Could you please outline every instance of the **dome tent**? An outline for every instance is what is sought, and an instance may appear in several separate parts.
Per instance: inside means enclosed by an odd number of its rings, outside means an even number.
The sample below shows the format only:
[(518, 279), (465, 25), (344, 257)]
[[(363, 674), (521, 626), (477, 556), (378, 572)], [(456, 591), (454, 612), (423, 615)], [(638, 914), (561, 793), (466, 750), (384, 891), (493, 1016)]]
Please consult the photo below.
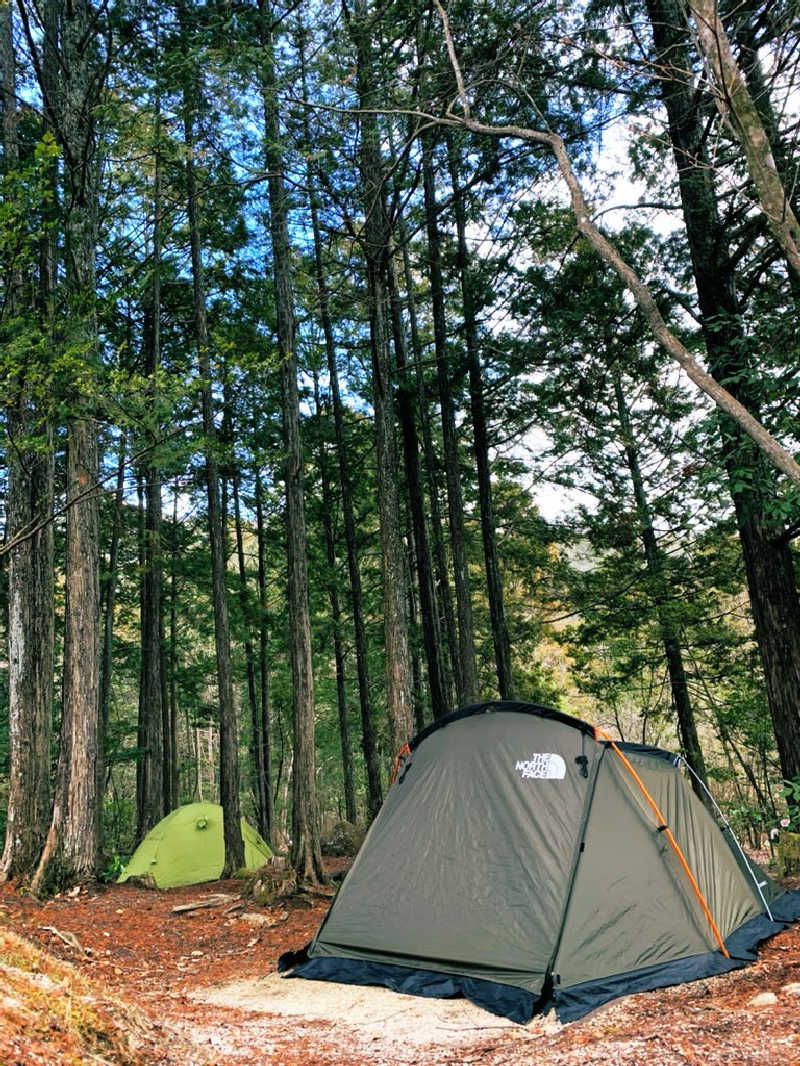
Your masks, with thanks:
[(383, 984), (402, 992), (432, 996), (463, 995), (488, 1009), (521, 1022), (552, 1005), (562, 1021), (575, 1019), (615, 996), (679, 983), (741, 967), (754, 958), (753, 947), (800, 915), (800, 892), (781, 893), (743, 854), (725, 825), (718, 825), (693, 792), (674, 756), (659, 749), (612, 741), (586, 723), (537, 705), (507, 702), (472, 705), (431, 724), (410, 742), (404, 764), (315, 938), (303, 951), (283, 956), (278, 966), (294, 976), (362, 984)]
[[(219, 879), (224, 863), (223, 812), (221, 806), (210, 802), (198, 802), (182, 806), (171, 812), (147, 833), (118, 878), (120, 883), (133, 876), (152, 877), (157, 887), (164, 888), (183, 886)], [(254, 871), (264, 865), (273, 853), (256, 830), (242, 817), (241, 825), (245, 848), (245, 870)]]

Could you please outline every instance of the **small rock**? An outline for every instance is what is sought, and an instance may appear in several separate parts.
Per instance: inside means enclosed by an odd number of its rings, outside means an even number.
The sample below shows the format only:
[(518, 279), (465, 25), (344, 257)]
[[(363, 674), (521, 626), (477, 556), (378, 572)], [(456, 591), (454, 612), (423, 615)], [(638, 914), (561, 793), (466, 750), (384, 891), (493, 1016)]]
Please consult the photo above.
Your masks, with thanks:
[(288, 919), (288, 911), (283, 911), (278, 914), (270, 914), (264, 915), (251, 912), (247, 912), (243, 913), (239, 916), (240, 920), (248, 924), (258, 927), (262, 926), (267, 927), (272, 927)]
[(788, 994), (796, 996), (800, 996), (800, 982), (792, 982), (782, 986), (781, 991)]
[(362, 845), (365, 833), (363, 829), (346, 821), (340, 821), (335, 824), (328, 837), (322, 844), (323, 854), (334, 856), (345, 856), (350, 857), (355, 856)]
[(772, 992), (765, 992), (755, 996), (751, 999), (749, 1001), (748, 1005), (754, 1007), (774, 1006), (778, 1001), (776, 994)]

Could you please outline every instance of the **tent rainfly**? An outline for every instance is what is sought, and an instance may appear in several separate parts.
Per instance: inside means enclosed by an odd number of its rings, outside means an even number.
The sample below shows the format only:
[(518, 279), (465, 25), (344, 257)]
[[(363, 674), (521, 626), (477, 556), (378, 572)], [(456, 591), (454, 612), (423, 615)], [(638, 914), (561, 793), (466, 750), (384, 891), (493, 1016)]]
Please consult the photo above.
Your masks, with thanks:
[[(224, 863), (223, 811), (221, 806), (210, 802), (199, 802), (182, 806), (171, 812), (153, 827), (142, 840), (118, 879), (120, 883), (134, 876), (143, 877), (150, 875), (158, 888), (179, 887), (214, 880), (220, 877)], [(265, 864), (273, 853), (260, 834), (242, 817), (241, 826), (245, 849), (245, 870), (255, 871)]]
[(315, 938), (301, 951), (283, 955), (278, 967), (292, 976), (361, 984), (380, 984), (405, 993), (446, 997), (462, 995), (490, 1011), (524, 1023), (536, 1012), (554, 1007), (560, 1020), (569, 1021), (618, 996), (679, 983), (740, 968), (755, 958), (755, 946), (800, 916), (800, 892), (782, 892), (743, 853), (724, 820), (718, 823), (695, 795), (675, 756), (654, 747), (616, 742), (587, 723), (538, 705), (499, 701), (467, 707), (431, 724), (411, 741), (389, 793)]

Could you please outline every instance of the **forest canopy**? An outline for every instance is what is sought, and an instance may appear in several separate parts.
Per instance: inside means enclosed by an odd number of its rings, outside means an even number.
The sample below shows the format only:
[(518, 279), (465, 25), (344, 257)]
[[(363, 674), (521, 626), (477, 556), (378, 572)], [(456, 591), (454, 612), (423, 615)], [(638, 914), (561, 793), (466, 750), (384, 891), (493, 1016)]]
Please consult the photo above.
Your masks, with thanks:
[(636, 0), (635, 4), (318, 0), (303, 2), (0, 2), (0, 346), (3, 533), (0, 623), (8, 653), (0, 674), (0, 877), (25, 880), (39, 894), (116, 870), (151, 827), (179, 804), (210, 798), (224, 807), (227, 874), (243, 867), (241, 813), (290, 858), (302, 881), (323, 879), (321, 845), (338, 821), (366, 825), (379, 809), (397, 755), (415, 731), (459, 706), (496, 698), (550, 704), (624, 738), (680, 751), (699, 795), (712, 790), (733, 826), (754, 845), (779, 821), (800, 831), (800, 607), (795, 539), (800, 529), (798, 386), (800, 43), (794, 3)]

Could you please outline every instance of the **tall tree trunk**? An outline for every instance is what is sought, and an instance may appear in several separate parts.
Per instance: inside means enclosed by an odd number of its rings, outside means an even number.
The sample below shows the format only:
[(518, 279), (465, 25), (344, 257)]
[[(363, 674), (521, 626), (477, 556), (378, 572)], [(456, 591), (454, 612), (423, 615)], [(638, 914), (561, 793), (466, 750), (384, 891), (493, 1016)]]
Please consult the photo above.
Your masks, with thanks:
[(478, 335), (477, 312), (471, 261), (466, 238), (466, 210), (460, 183), (458, 153), (452, 137), (447, 138), (449, 166), (453, 190), (457, 235), (457, 266), (460, 278), (464, 324), (464, 335), (469, 371), (470, 405), (473, 429), (473, 447), (477, 470), (479, 507), (489, 608), (499, 694), (503, 700), (514, 700), (514, 686), (509, 635), (505, 615), (504, 595), (496, 542), (496, 525), (491, 480), (488, 433)]
[[(147, 472), (148, 507), (152, 509), (151, 524), (153, 531), (154, 553), (154, 565), (157, 571), (157, 579), (158, 610), (154, 612), (158, 618), (159, 680), (161, 689), (162, 731), (164, 746), (163, 769), (163, 792), (165, 812), (174, 809), (178, 806), (177, 757), (176, 723), (170, 712), (168, 682), (166, 670), (165, 620), (162, 607), (164, 592), (162, 521), (162, 482), (156, 446), (154, 441), (154, 462)], [(153, 239), (152, 327), (153, 373), (155, 381), (156, 398), (158, 388), (157, 373), (161, 365), (161, 286), (162, 210), (161, 116), (160, 96), (156, 97), (154, 190), (153, 195), (154, 222)], [(162, 430), (160, 419), (155, 427), (160, 438)]]
[(478, 684), (475, 658), (472, 613), (466, 558), (466, 541), (455, 411), (447, 354), (447, 334), (443, 280), (441, 262), (441, 238), (439, 230), (433, 164), (433, 140), (429, 133), (423, 136), (422, 166), (431, 296), (434, 330), (434, 343), (442, 426), (449, 523), (458, 623), (458, 661), (456, 675), (459, 704), (473, 703), (478, 697)]
[(258, 613), (259, 653), (259, 691), (261, 760), (265, 776), (265, 828), (264, 839), (273, 845), (275, 831), (273, 786), (272, 779), (270, 703), (270, 683), (268, 653), (268, 611), (265, 555), (266, 551), (263, 505), (263, 488), (260, 470), (255, 470), (255, 498), (257, 529), (257, 553), (258, 557), (257, 576), (259, 609)]
[[(126, 438), (122, 436), (119, 443), (116, 483), (112, 508), (112, 521), (108, 555), (101, 584), (102, 641), (100, 671), (100, 733), (105, 738), (109, 720), (111, 687), (113, 672), (114, 623), (118, 574), (118, 559), (124, 497), (124, 482), (126, 462)], [(99, 749), (97, 762), (98, 792), (105, 788), (105, 762), (103, 749)]]
[(390, 254), (387, 266), (387, 274), (395, 355), (399, 378), (397, 397), (397, 407), (402, 435), (408, 506), (410, 511), (422, 618), (422, 636), (428, 670), (429, 693), (433, 717), (439, 719), (449, 712), (441, 663), (441, 643), (424, 509), (424, 497), (419, 468), (419, 442), (415, 418), (415, 391), (410, 379), (400, 299), (394, 268), (394, 257)]
[(346, 817), (350, 823), (356, 823), (357, 813), (352, 756), (350, 741), (345, 676), (345, 660), (342, 635), (342, 622), (337, 573), (337, 560), (333, 521), (334, 505), (322, 428), (322, 413), (318, 371), (313, 374), (318, 447), (317, 464), (321, 483), (322, 495), (321, 519), (323, 530), (328, 568), (328, 595), (331, 608), (339, 729)]
[(314, 702), (307, 564), (303, 476), (303, 456), (300, 427), (294, 328), (294, 300), (292, 288), (292, 272), (272, 36), (273, 12), (267, 0), (259, 0), (260, 73), (270, 214), (273, 274), (282, 393), (282, 421), (285, 456), (284, 475), (288, 581), (289, 639), (293, 686), (293, 754), (292, 862), (300, 880), (313, 883), (325, 879), (321, 856), (316, 798)]
[(257, 816), (258, 829), (264, 839), (268, 840), (270, 828), (267, 813), (266, 792), (269, 786), (264, 765), (259, 708), (256, 688), (254, 647), (250, 637), (252, 616), (248, 592), (239, 486), (240, 474), (235, 465), (232, 474), (232, 491), (234, 507), (234, 521), (239, 580), (239, 596), (244, 634), (244, 640), (248, 701), (250, 712), (251, 736), (252, 786)]
[[(309, 160), (307, 168), (307, 179), (314, 246), (315, 275), (320, 319), (324, 337), (333, 413), (341, 501), (353, 623), (361, 726), (361, 745), (367, 777), (367, 819), (371, 822), (382, 804), (382, 786), (373, 719), (374, 715), (369, 681), (366, 631), (364, 619), (363, 598), (351, 473), (345, 431), (345, 415), (339, 382), (334, 335), (330, 311), (330, 295), (323, 260), (318, 198), (314, 173)], [(305, 37), (301, 32), (299, 48), (301, 58), (304, 100), (308, 97), (305, 75)], [(308, 117), (309, 112), (307, 107), (304, 111), (304, 130), (307, 144), (311, 143)]]
[(222, 383), (222, 391), (221, 406), (222, 412), (220, 428), (218, 436), (218, 453), (221, 458), (220, 475), (220, 508), (223, 536), (224, 554), (226, 569), (232, 552), (229, 535), (231, 471), (234, 465), (234, 456), (233, 401), (229, 371), (224, 354), (221, 359), (220, 376)]
[[(173, 490), (172, 525), (170, 543), (169, 627), (168, 646), (165, 650), (166, 656), (167, 700), (169, 713), (170, 751), (170, 785), (169, 800), (171, 809), (176, 809), (180, 801), (179, 761), (178, 756), (178, 711), (177, 688), (177, 644), (178, 640), (177, 625), (177, 570), (179, 518), (178, 505), (179, 495), (177, 478)], [(191, 738), (190, 730), (187, 722), (186, 736), (188, 745)]]
[[(669, 121), (669, 131), (678, 173), (684, 215), (711, 371), (717, 380), (728, 380), (730, 392), (756, 414), (757, 406), (747, 387), (748, 365), (728, 245), (719, 217), (713, 173), (705, 152), (705, 127), (697, 108), (697, 97), (685, 76), (690, 67), (689, 42), (684, 13), (675, 0), (647, 0), (661, 75), (659, 85)], [(758, 645), (764, 672), (765, 684), (783, 774), (786, 779), (800, 777), (800, 611), (790, 546), (770, 517), (770, 498), (774, 491), (774, 474), (749, 438), (730, 418), (720, 414), (723, 458), (729, 476)], [(749, 487), (742, 488), (741, 470), (746, 470)]]
[[(97, 755), (101, 743), (99, 715), (99, 558), (98, 549), (97, 442), (92, 397), (81, 390), (73, 398), (67, 429), (64, 664), (60, 749), (52, 820), (32, 886), (36, 894), (94, 876), (98, 855), (98, 804)], [(98, 358), (95, 307), (95, 251), (97, 163), (93, 111), (103, 87), (95, 53), (96, 12), (88, 0), (76, 0), (60, 11), (59, 67), (70, 72), (69, 80), (61, 78), (41, 85), (47, 113), (53, 117), (63, 159), (68, 209), (65, 221), (65, 285), (67, 296), (65, 342), (72, 352), (80, 352), (88, 369), (94, 367)], [(26, 15), (22, 15), (29, 44), (35, 47)]]
[[(143, 697), (144, 693), (144, 663), (140, 655), (138, 678), (137, 734), (136, 785), (137, 839), (142, 840), (138, 828), (143, 820), (145, 773), (145, 760), (142, 755), (147, 745)], [(136, 518), (137, 548), (137, 574), (143, 574), (145, 555), (145, 502), (143, 473), (139, 470), (136, 474), (137, 504)], [(144, 585), (140, 577), (139, 586), (139, 618), (144, 616)]]
[(412, 703), (415, 728), (418, 733), (425, 727), (425, 710), (424, 691), (420, 658), (418, 632), (419, 628), (416, 591), (419, 586), (415, 555), (412, 519), (408, 511), (406, 536), (407, 546), (408, 603), (409, 631), (411, 635), (410, 648), (412, 687)]
[(377, 460), (377, 478), (383, 588), (384, 644), (387, 708), (391, 761), (413, 732), (407, 628), (406, 582), (397, 479), (397, 453), (394, 419), (393, 384), (388, 348), (385, 272), (390, 238), (388, 221), (384, 216), (382, 188), (383, 181), (379, 126), (374, 109), (377, 104), (367, 0), (356, 0), (349, 24), (357, 54), (357, 89), (361, 111), (359, 159), (364, 217), (362, 244), (366, 267), (369, 312), (373, 402)]
[(403, 271), (417, 391), (417, 412), (421, 431), (423, 463), (430, 504), (430, 541), (435, 574), (435, 594), (439, 607), (437, 614), (439, 636), (443, 630), (446, 640), (447, 657), (440, 659), (447, 710), (452, 708), (454, 696), (454, 671), (458, 656), (455, 616), (453, 611), (446, 556), (442, 534), (443, 527), (439, 499), (436, 455), (433, 440), (423, 370), (423, 350), (419, 332), (414, 285), (405, 223), (401, 214), (398, 224), (399, 243), (402, 249)]
[[(0, 880), (30, 874), (39, 858), (48, 828), (50, 805), (50, 749), (53, 688), (54, 602), (52, 525), (47, 521), (38, 533), (22, 541), (9, 552), (8, 587), (8, 710), (9, 772), (5, 846), (0, 861)], [(53, 429), (41, 416), (42, 399), (26, 395), (25, 366), (20, 369), (7, 410), (7, 433), (12, 445), (7, 450), (8, 474), (5, 535), (8, 542), (46, 519), (52, 513), (54, 485)], [(0, 82), (4, 170), (12, 171), (18, 162), (15, 62), (13, 45), (11, 5), (0, 3)], [(16, 316), (22, 313), (23, 279), (19, 271), (12, 271), (5, 300), (3, 332), (14, 331)], [(40, 319), (48, 332), (53, 282), (51, 250), (42, 255)], [(43, 241), (50, 246), (49, 234)]]
[(630, 416), (619, 371), (616, 367), (612, 372), (616, 408), (641, 531), (641, 537), (665, 654), (673, 707), (675, 711), (682, 754), (694, 774), (691, 779), (693, 790), (703, 802), (707, 803), (707, 777), (705, 763), (697, 732), (694, 710), (691, 701), (678, 628), (672, 618), (670, 610), (670, 592), (666, 573), (665, 558), (656, 537), (641, 469), (638, 446), (633, 434)]
[[(244, 849), (240, 820), (237, 723), (234, 704), (231, 671), (230, 639), (225, 574), (225, 547), (219, 489), (219, 479), (206, 305), (205, 279), (201, 248), (198, 195), (194, 158), (194, 124), (197, 97), (196, 74), (191, 70), (183, 90), (183, 116), (187, 213), (191, 254), (195, 337), (200, 375), (210, 547), (219, 710), (220, 757), (220, 798), (223, 811), (225, 854), (223, 877), (244, 866)], [(186, 8), (183, 0), (179, 0), (177, 8), (186, 59), (188, 51)]]
[(148, 389), (149, 414), (145, 440), (150, 449), (143, 471), (145, 500), (144, 547), (141, 577), (141, 656), (140, 731), (142, 743), (139, 758), (141, 785), (138, 825), (139, 840), (167, 813), (170, 765), (168, 715), (163, 703), (162, 652), (162, 597), (163, 577), (161, 536), (162, 518), (161, 477), (156, 455), (160, 431), (157, 375), (161, 360), (161, 218), (160, 100), (157, 95), (155, 108), (153, 210), (152, 283), (145, 302), (143, 340), (143, 367)]

